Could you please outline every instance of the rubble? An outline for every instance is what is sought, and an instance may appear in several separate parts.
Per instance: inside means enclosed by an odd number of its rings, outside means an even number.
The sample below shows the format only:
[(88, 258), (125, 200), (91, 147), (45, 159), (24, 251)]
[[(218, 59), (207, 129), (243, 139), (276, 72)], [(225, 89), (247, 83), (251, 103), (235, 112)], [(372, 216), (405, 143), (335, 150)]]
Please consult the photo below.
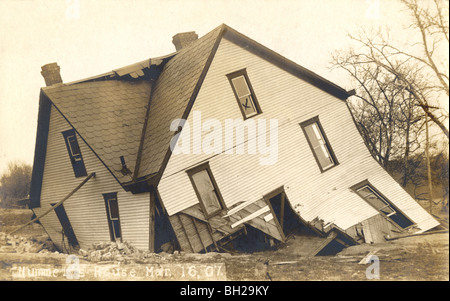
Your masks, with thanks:
[(186, 253), (175, 250), (175, 252), (171, 246), (167, 245), (163, 248), (160, 248), (164, 251), (158, 253), (154, 253), (148, 250), (142, 250), (135, 247), (131, 244), (127, 242), (104, 242), (95, 244), (90, 248), (86, 250), (81, 248), (78, 252), (78, 255), (89, 261), (101, 263), (124, 263), (122, 264), (135, 263), (165, 262), (173, 261), (194, 260), (197, 262), (216, 260), (231, 256), (231, 254), (225, 253), (220, 253), (212, 252), (204, 254), (194, 253)]
[(11, 235), (1, 232), (0, 233), (0, 251), (7, 253), (36, 253), (55, 252), (56, 248), (51, 240), (47, 237), (42, 237), (38, 238), (32, 237), (26, 237), (15, 235)]
[(158, 259), (163, 260), (167, 256), (172, 256), (172, 254), (164, 252), (156, 254), (147, 250), (141, 250), (126, 242), (103, 242), (95, 244), (88, 250), (82, 249), (78, 250), (78, 255), (79, 255), (90, 261), (95, 262), (107, 262), (132, 263), (142, 263), (146, 262), (151, 259)]

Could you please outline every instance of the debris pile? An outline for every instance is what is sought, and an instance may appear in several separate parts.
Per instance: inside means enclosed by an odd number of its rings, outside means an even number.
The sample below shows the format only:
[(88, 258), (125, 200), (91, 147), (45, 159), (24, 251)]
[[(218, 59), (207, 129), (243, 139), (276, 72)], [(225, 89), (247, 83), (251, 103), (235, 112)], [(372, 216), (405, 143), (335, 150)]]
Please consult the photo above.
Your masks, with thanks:
[(173, 249), (173, 247), (168, 244), (161, 246), (160, 253), (154, 253), (148, 250), (139, 249), (127, 242), (103, 242), (95, 244), (88, 250), (82, 249), (78, 250), (78, 255), (86, 260), (93, 262), (109, 263), (122, 263), (124, 264), (160, 262), (168, 261), (175, 262), (180, 262), (194, 260), (197, 262), (216, 260), (231, 256), (231, 254), (211, 252), (205, 254), (181, 252)]
[(92, 245), (94, 246), (88, 250), (80, 249), (77, 253), (89, 261), (96, 262), (105, 262), (134, 263), (142, 263), (152, 259), (160, 259), (169, 256), (173, 255), (165, 252), (157, 254), (151, 252), (147, 250), (141, 250), (126, 242), (103, 242)]
[(53, 243), (48, 237), (44, 236), (40, 238), (30, 237), (26, 237), (15, 235), (11, 235), (1, 232), (0, 233), (0, 252), (9, 253), (52, 253), (57, 252), (57, 250)]

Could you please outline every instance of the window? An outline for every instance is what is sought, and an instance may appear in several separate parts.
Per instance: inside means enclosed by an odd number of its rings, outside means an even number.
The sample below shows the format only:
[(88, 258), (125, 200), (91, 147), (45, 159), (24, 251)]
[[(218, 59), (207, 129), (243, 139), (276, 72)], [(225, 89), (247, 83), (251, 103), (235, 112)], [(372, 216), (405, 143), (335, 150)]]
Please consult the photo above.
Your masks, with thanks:
[(227, 75), (232, 87), (233, 91), (235, 95), (244, 118), (246, 119), (261, 113), (261, 110), (258, 103), (254, 92), (252, 88), (245, 69), (238, 71)]
[(319, 121), (318, 116), (311, 119), (300, 124), (306, 137), (315, 158), (322, 172), (338, 164), (338, 162), (326, 137)]
[(360, 196), (377, 210), (389, 218), (401, 227), (404, 228), (408, 227), (413, 224), (406, 216), (402, 213), (385, 197), (378, 191), (366, 180), (356, 185), (351, 188), (353, 190)]
[(110, 233), (111, 241), (121, 240), (121, 233), (120, 224), (119, 211), (117, 197), (117, 192), (113, 193), (103, 194), (103, 195), (105, 202), (108, 222)]
[(68, 152), (69, 157), (76, 177), (88, 176), (86, 170), (83, 160), (81, 152), (77, 139), (75, 131), (73, 129), (62, 132)]
[(208, 162), (188, 171), (187, 171), (193, 186), (198, 198), (207, 218), (221, 211), (225, 207), (221, 196), (216, 183), (213, 177)]

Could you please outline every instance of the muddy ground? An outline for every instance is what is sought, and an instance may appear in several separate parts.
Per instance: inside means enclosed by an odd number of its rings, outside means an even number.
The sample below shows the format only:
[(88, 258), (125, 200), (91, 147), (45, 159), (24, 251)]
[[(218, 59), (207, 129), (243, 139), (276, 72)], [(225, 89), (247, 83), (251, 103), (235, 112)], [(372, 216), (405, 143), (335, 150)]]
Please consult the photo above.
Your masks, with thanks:
[[(334, 256), (304, 257), (297, 255), (295, 251), (300, 241), (292, 238), (278, 250), (247, 254), (210, 253), (206, 254), (165, 253), (153, 254), (135, 251), (128, 244), (103, 246), (106, 251), (124, 255), (122, 260), (105, 260), (84, 254), (77, 253), (75, 257), (56, 252), (52, 249), (45, 231), (37, 224), (27, 227), (8, 240), (6, 234), (30, 220), (31, 210), (22, 209), (0, 209), (0, 280), (179, 280), (238, 280), (297, 281), (313, 280), (374, 281), (406, 280), (449, 281), (449, 236), (448, 231), (398, 239), (379, 244), (368, 245), (364, 244), (348, 248)], [(365, 264), (359, 264), (371, 251), (375, 256)]]

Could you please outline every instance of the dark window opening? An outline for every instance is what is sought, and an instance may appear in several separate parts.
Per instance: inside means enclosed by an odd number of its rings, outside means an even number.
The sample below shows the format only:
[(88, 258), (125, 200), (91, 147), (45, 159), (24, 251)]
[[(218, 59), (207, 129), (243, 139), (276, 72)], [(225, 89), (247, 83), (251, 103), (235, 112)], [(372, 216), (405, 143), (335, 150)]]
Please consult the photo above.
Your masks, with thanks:
[(227, 75), (238, 103), (239, 106), (245, 120), (246, 119), (262, 113), (250, 82), (245, 69), (231, 73)]
[(107, 194), (103, 194), (103, 196), (105, 201), (108, 223), (110, 232), (110, 236), (112, 242), (113, 241), (121, 240), (121, 233), (119, 213), (118, 202), (117, 197), (117, 193), (109, 193)]
[(205, 213), (205, 216), (208, 218), (220, 212), (225, 206), (218, 188), (211, 171), (208, 163), (206, 163), (187, 171), (191, 181), (200, 203)]
[(304, 133), (306, 137), (315, 159), (320, 168), (321, 172), (323, 172), (337, 165), (338, 163), (337, 159), (326, 136), (324, 131), (321, 125), (318, 117), (317, 116), (313, 118), (300, 124)]
[(76, 177), (87, 176), (86, 168), (84, 163), (78, 141), (74, 130), (73, 129), (62, 132), (68, 152), (69, 157)]
[(367, 202), (382, 214), (390, 219), (402, 228), (406, 228), (414, 224), (413, 222), (397, 208), (384, 196), (377, 190), (366, 180), (350, 188), (354, 191)]
[(157, 194), (155, 196), (155, 229), (154, 227), (155, 235), (155, 239), (154, 244), (156, 253), (157, 252), (165, 251), (170, 253), (170, 250), (180, 249), (178, 243), (176, 236), (167, 214), (166, 214), (164, 209)]
[[(72, 227), (65, 209), (63, 205), (62, 204), (57, 207), (54, 210), (60, 223), (62, 227), (62, 233), (67, 239), (70, 246), (77, 248), (79, 245), (78, 241)], [(57, 203), (54, 203), (50, 205), (53, 206)], [(64, 243), (63, 246), (64, 248)]]

